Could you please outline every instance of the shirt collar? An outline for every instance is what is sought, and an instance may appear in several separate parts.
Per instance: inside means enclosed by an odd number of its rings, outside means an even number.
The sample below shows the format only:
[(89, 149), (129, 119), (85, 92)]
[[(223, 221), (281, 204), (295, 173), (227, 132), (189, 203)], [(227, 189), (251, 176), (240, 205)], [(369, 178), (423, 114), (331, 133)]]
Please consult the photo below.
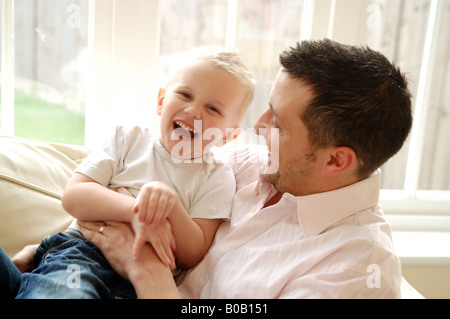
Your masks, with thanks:
[(327, 192), (304, 196), (297, 197), (297, 208), (300, 223), (303, 231), (304, 237), (310, 237), (318, 234), (337, 222), (356, 213), (377, 205), (379, 200), (379, 194), (381, 178), (381, 173), (378, 169), (373, 175), (363, 180), (348, 186)]

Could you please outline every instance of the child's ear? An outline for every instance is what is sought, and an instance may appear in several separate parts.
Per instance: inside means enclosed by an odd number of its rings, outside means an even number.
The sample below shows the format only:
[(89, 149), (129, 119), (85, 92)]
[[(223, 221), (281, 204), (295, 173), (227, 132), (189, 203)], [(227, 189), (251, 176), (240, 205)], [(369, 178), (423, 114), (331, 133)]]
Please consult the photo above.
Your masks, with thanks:
[(157, 103), (157, 111), (156, 109), (157, 115), (161, 116), (162, 112), (162, 108), (165, 95), (165, 89), (161, 88), (160, 88), (158, 92)]

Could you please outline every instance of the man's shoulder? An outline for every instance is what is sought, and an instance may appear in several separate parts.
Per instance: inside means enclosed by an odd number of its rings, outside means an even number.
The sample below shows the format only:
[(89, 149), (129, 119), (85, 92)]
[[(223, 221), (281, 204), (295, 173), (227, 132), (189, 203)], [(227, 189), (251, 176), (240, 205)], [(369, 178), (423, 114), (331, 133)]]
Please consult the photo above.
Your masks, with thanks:
[(221, 162), (228, 164), (232, 167), (235, 172), (244, 167), (255, 164), (259, 167), (267, 162), (268, 151), (267, 147), (262, 145), (256, 144), (249, 144), (244, 146), (236, 147), (227, 147), (217, 148), (213, 151), (215, 159)]
[(231, 167), (232, 171), (235, 176), (237, 185), (245, 185), (256, 180), (258, 180), (261, 167), (267, 163), (268, 155), (268, 150), (266, 146), (255, 144), (250, 144), (239, 147), (229, 148), (223, 148), (219, 149), (219, 153), (214, 155), (218, 158)]
[(247, 165), (252, 164), (259, 164), (257, 165), (265, 164), (267, 161), (268, 150), (266, 146), (255, 144), (249, 144), (251, 145), (246, 145), (235, 149), (229, 156), (228, 161), (231, 164), (237, 164), (238, 167), (243, 164)]

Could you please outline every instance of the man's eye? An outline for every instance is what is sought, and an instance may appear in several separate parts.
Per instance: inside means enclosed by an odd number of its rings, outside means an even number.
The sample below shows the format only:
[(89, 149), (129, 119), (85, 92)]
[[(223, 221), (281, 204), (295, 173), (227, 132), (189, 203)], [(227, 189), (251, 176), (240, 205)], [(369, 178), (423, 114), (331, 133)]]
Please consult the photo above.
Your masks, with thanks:
[(278, 124), (277, 123), (274, 119), (272, 119), (271, 124), (271, 126), (275, 128), (279, 128)]

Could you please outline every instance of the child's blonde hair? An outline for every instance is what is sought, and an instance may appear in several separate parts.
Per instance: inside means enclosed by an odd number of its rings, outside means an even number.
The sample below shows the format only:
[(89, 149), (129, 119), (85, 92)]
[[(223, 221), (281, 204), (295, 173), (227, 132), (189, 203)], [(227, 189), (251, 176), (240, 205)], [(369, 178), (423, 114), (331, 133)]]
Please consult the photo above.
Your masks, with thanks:
[(193, 48), (177, 57), (171, 66), (176, 70), (194, 60), (201, 59), (212, 63), (228, 72), (248, 88), (248, 92), (242, 107), (242, 113), (244, 114), (253, 99), (254, 95), (256, 81), (254, 79), (251, 73), (238, 55), (237, 51), (217, 46), (207, 46), (203, 47), (199, 47)]

